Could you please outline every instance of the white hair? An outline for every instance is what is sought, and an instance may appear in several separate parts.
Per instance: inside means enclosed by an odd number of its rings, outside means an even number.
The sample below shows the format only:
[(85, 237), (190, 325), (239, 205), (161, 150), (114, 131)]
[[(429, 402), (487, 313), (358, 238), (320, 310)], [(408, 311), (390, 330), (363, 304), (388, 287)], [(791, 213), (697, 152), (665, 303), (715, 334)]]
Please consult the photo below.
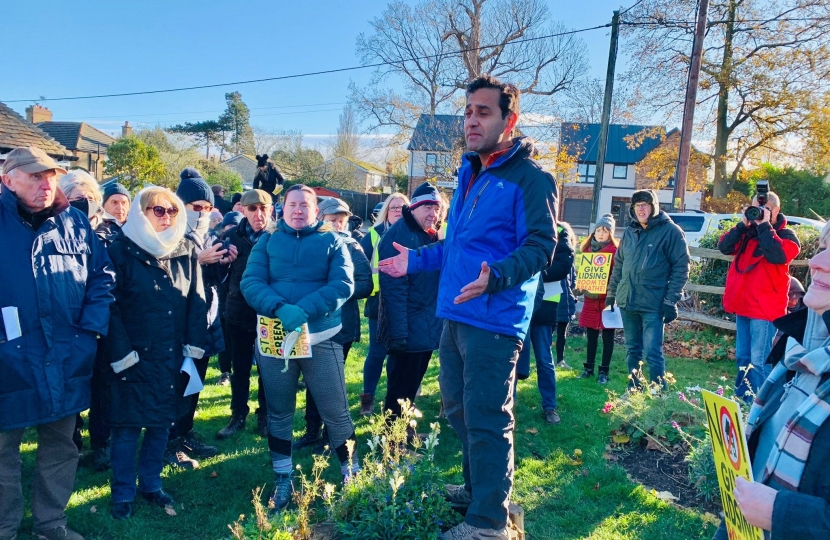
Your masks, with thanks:
[(73, 190), (77, 189), (92, 195), (94, 199), (99, 205), (103, 205), (103, 196), (98, 182), (91, 174), (81, 169), (75, 169), (70, 171), (59, 180), (58, 186), (64, 194), (68, 196)]

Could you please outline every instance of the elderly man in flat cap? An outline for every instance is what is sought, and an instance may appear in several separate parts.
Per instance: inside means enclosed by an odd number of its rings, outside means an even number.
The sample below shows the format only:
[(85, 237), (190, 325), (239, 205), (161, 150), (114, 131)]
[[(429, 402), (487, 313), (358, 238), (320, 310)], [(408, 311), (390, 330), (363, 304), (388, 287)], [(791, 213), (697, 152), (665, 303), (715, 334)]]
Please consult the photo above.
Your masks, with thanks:
[(76, 414), (90, 407), (90, 386), (98, 337), (107, 333), (114, 276), (108, 255), (84, 214), (71, 206), (57, 186), (57, 176), (67, 172), (39, 148), (26, 147), (13, 149), (5, 158), (0, 196), (0, 272), (5, 282), (0, 289), (0, 374), (0, 540), (14, 540), (23, 515), (20, 446), (25, 427), (35, 426), (37, 430), (37, 453), (31, 503), (36, 538), (40, 540), (83, 540), (82, 536), (67, 528), (65, 509), (73, 490), (79, 453), (72, 439)]

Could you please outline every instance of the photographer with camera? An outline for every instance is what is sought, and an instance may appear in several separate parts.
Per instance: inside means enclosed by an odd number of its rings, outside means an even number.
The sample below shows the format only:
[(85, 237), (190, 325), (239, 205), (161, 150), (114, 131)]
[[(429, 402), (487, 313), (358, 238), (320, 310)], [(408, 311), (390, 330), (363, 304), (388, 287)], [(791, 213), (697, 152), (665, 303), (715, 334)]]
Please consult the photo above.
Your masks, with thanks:
[(780, 199), (774, 192), (770, 192), (768, 181), (759, 181), (756, 186), (757, 192), (750, 206), (746, 209), (740, 222), (721, 237), (717, 248), (725, 255), (734, 255), (734, 259), (729, 268), (723, 300), (724, 310), (736, 315), (736, 359), (738, 371), (735, 384), (736, 394), (749, 403), (758, 391), (771, 370), (764, 362), (770, 352), (776, 331), (772, 321), (787, 313), (789, 282), (789, 264), (799, 253), (800, 245), (796, 234), (786, 226), (786, 217), (780, 213)]

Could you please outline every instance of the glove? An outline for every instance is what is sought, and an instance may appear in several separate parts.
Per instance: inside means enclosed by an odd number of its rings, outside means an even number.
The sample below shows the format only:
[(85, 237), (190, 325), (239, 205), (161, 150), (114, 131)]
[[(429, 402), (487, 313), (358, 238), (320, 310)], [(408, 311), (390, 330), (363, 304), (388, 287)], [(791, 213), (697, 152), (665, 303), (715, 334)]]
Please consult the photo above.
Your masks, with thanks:
[(389, 344), (387, 348), (387, 353), (401, 353), (406, 351), (407, 342), (406, 339), (393, 339)]
[(279, 318), (286, 332), (290, 332), (299, 329), (308, 319), (308, 314), (303, 309), (291, 304), (285, 304), (275, 311), (278, 318)]
[(606, 297), (605, 304), (606, 307), (610, 307), (612, 312), (613, 310), (614, 312), (614, 306), (616, 302), (615, 296), (610, 296), (610, 295)]
[(665, 325), (677, 319), (678, 317), (678, 309), (674, 304), (670, 304), (664, 303), (662, 306), (662, 311), (663, 321)]

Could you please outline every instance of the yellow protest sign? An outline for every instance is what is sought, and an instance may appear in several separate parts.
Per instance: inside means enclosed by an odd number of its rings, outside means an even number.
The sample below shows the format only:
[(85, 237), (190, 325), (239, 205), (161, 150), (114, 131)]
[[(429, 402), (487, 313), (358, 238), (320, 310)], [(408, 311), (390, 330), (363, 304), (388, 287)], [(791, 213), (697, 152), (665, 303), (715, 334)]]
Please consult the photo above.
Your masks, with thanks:
[[(282, 344), (286, 336), (286, 333), (280, 320), (257, 315), (257, 345), (260, 355), (275, 358), (283, 358)], [(311, 352), (310, 337), (307, 324), (304, 324), (300, 335), (293, 348), (289, 358), (309, 358), (312, 356)]]
[(736, 478), (740, 476), (752, 482), (752, 473), (739, 405), (735, 402), (706, 390), (702, 392), (706, 412), (723, 507), (728, 536), (730, 540), (764, 540), (763, 531), (749, 524), (737, 506), (733, 493)]
[(577, 256), (577, 276), (575, 288), (581, 290), (596, 294), (605, 294), (610, 275), (610, 271), (613, 254), (602, 252), (600, 253), (582, 253)]

